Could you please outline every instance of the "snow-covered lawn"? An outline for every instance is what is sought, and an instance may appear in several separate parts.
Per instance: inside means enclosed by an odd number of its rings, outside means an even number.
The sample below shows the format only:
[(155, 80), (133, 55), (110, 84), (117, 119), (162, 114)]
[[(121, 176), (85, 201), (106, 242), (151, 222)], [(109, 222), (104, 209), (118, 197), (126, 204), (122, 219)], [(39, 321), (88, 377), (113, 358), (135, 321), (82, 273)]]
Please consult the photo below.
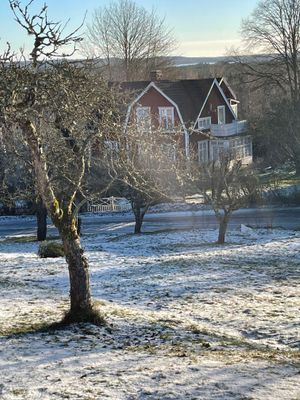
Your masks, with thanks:
[(293, 400), (300, 399), (299, 318), (299, 297), (300, 232), (259, 230), (254, 232), (246, 229), (243, 233), (233, 232), (228, 235), (228, 244), (222, 247), (215, 244), (216, 232), (193, 231), (121, 236), (115, 233), (84, 237), (83, 242), (90, 260), (92, 292), (98, 306), (107, 319), (108, 325), (102, 328), (89, 325), (74, 326), (60, 330), (27, 332), (59, 319), (68, 306), (68, 276), (64, 259), (38, 259), (36, 243), (0, 242), (0, 399), (85, 399), (141, 400), (146, 399), (166, 400), (219, 399), (268, 399)]

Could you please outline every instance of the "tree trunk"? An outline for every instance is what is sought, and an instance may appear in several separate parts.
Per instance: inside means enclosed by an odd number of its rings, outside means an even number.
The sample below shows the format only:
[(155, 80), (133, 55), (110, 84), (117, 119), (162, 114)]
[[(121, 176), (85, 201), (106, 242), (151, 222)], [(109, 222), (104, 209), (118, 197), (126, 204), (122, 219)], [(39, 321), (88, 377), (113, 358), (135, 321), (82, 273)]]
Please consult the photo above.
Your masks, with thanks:
[(139, 234), (141, 233), (141, 229), (143, 221), (143, 219), (140, 212), (137, 214), (135, 214), (135, 223), (134, 234)]
[(226, 215), (222, 217), (221, 218), (219, 221), (219, 229), (218, 240), (218, 244), (223, 244), (225, 243), (225, 239), (228, 223), (229, 217)]
[(39, 196), (36, 202), (36, 207), (37, 227), (37, 239), (38, 241), (42, 241), (46, 240), (47, 234), (47, 210), (40, 196)]
[(91, 299), (89, 275), (89, 267), (87, 258), (84, 256), (84, 252), (81, 246), (75, 219), (65, 221), (64, 217), (59, 228), (59, 229), (63, 244), (66, 259), (68, 266), (70, 282), (70, 310), (67, 316), (68, 322), (96, 322), (90, 319), (93, 312), (93, 307)]
[(80, 245), (80, 239), (77, 231), (76, 220), (72, 215), (72, 205), (74, 201), (75, 193), (68, 199), (68, 208), (61, 208), (59, 202), (55, 196), (54, 191), (47, 173), (47, 165), (42, 148), (40, 139), (33, 124), (27, 120), (23, 120), (20, 124), (31, 151), (37, 185), (37, 190), (43, 201), (54, 224), (59, 231), (63, 243), (66, 259), (68, 266), (70, 282), (70, 309), (63, 322), (67, 323), (78, 322), (103, 323), (103, 319), (99, 315), (93, 308), (90, 291), (89, 274), (88, 262)]
[(141, 230), (142, 225), (143, 223), (143, 219), (149, 207), (149, 205), (144, 206), (146, 207), (141, 207), (140, 204), (135, 203), (137, 202), (133, 202), (131, 203), (133, 212), (135, 217), (135, 223), (134, 234), (138, 234), (142, 233)]

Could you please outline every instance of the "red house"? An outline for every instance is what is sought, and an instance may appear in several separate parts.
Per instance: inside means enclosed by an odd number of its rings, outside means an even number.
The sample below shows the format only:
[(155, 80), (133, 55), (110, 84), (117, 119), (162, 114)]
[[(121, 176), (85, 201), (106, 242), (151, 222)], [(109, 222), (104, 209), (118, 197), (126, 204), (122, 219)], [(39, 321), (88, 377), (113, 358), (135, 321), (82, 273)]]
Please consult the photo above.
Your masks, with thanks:
[(241, 159), (243, 163), (248, 164), (252, 162), (252, 139), (247, 133), (247, 122), (238, 120), (238, 107), (239, 103), (234, 92), (224, 78), (193, 80), (163, 80), (159, 71), (154, 71), (151, 75), (151, 81), (123, 82), (120, 86), (121, 90), (130, 93), (130, 102), (127, 111), (125, 124), (134, 121), (145, 130), (149, 130), (153, 127), (159, 127), (169, 132), (179, 131), (182, 136), (181, 144), (187, 157), (191, 155), (191, 150), (196, 151), (199, 163), (217, 160), (220, 154), (227, 151), (236, 159)]

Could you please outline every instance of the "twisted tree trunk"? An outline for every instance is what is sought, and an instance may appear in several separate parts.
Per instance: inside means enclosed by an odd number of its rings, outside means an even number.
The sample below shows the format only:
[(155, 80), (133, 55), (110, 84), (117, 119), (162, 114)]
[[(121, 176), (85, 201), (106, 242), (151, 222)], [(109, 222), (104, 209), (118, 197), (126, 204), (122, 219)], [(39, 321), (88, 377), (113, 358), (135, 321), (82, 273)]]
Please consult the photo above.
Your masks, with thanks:
[(68, 266), (70, 282), (70, 309), (65, 319), (65, 322), (87, 322), (98, 323), (103, 322), (99, 316), (93, 309), (90, 291), (89, 272), (89, 267), (88, 262), (80, 243), (80, 238), (77, 231), (76, 219), (72, 213), (72, 206), (74, 194), (67, 199), (68, 206), (61, 208), (59, 202), (55, 196), (53, 188), (47, 172), (47, 164), (43, 152), (40, 140), (33, 124), (29, 120), (20, 121), (20, 126), (25, 136), (31, 152), (34, 168), (37, 185), (37, 192), (41, 197), (54, 224), (57, 228), (60, 234), (63, 243), (66, 259)]
[[(63, 243), (65, 255), (68, 267), (70, 282), (70, 310), (67, 316), (68, 322), (82, 322), (86, 321), (93, 322), (93, 308), (90, 291), (89, 268), (88, 261), (81, 246), (80, 239), (77, 229), (76, 219), (70, 214), (63, 217), (57, 224), (58, 229)], [(67, 213), (67, 209), (63, 211)]]

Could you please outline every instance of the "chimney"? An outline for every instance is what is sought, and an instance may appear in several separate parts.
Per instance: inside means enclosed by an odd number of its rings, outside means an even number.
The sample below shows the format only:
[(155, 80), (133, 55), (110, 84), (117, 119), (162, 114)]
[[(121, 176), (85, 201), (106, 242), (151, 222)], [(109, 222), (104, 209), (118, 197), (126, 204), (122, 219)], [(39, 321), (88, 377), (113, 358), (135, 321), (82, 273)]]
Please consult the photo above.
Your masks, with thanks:
[(160, 70), (154, 70), (150, 72), (150, 80), (153, 81), (158, 81), (162, 80), (162, 71)]

